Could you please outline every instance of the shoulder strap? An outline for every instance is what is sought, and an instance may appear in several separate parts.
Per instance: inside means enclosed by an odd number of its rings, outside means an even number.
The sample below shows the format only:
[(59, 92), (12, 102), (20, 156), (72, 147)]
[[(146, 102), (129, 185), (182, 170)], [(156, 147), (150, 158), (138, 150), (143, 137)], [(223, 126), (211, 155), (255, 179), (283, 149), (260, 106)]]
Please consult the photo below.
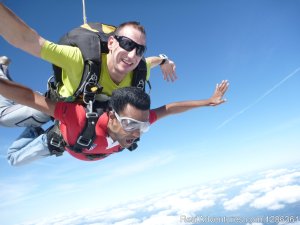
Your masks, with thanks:
[(102, 158), (106, 157), (106, 154), (86, 154), (82, 153), (83, 149), (89, 149), (92, 145), (94, 141), (95, 137), (95, 127), (97, 123), (98, 117), (99, 119), (99, 114), (94, 112), (87, 112), (86, 115), (86, 122), (85, 126), (82, 130), (75, 144), (76, 145), (71, 146), (67, 145), (67, 144), (64, 140), (62, 135), (60, 131), (58, 122), (56, 120), (55, 124), (46, 131), (47, 133), (48, 147), (52, 155), (60, 156), (63, 153), (66, 146), (71, 150), (77, 153), (81, 153), (85, 155), (88, 159), (93, 160), (97, 158)]
[[(79, 48), (82, 54), (84, 62), (84, 67), (83, 72), (80, 83), (77, 89), (74, 93), (75, 98), (79, 96), (82, 92), (84, 88), (86, 82), (93, 76), (96, 84), (97, 84), (99, 79), (101, 68), (101, 41), (99, 37), (95, 32), (80, 27), (76, 28), (65, 35), (59, 42), (61, 44), (75, 46)], [(62, 83), (61, 68), (54, 65), (53, 67), (54, 69), (55, 79), (57, 83)]]
[(150, 81), (147, 80), (147, 66), (145, 58), (143, 57), (138, 65), (134, 70), (133, 73), (133, 77), (132, 81), (131, 86), (137, 87), (145, 91), (146, 87), (146, 82), (148, 85), (150, 90), (151, 90), (151, 86)]
[(82, 153), (83, 149), (87, 148), (88, 149), (91, 147), (94, 141), (95, 137), (95, 127), (97, 123), (97, 121), (99, 117), (98, 113), (92, 112), (87, 112), (86, 115), (86, 123), (84, 128), (78, 138), (74, 146), (70, 147), (74, 152), (78, 153)]
[[(81, 94), (84, 88), (86, 81), (89, 80), (92, 75), (96, 76), (97, 84), (99, 79), (101, 68), (101, 53), (108, 53), (107, 41), (109, 36), (117, 28), (113, 26), (100, 23), (92, 23), (88, 24), (85, 24), (80, 27), (76, 28), (72, 30), (62, 37), (58, 43), (66, 45), (75, 46), (79, 48), (82, 54), (84, 62), (84, 68), (80, 83), (77, 89), (74, 93), (74, 96), (77, 97)], [(53, 65), (54, 74), (56, 83), (58, 84), (62, 83), (61, 68)]]
[(86, 121), (85, 126), (82, 130), (74, 146), (69, 146), (70, 149), (77, 153), (82, 153), (83, 149), (87, 149), (91, 148), (92, 145), (96, 136), (96, 133), (95, 128), (100, 115), (102, 115), (105, 110), (105, 109), (103, 104), (103, 108), (99, 109), (98, 108), (98, 112), (94, 112), (93, 109), (93, 102), (94, 101), (90, 100), (87, 105), (86, 110)]
[(143, 90), (145, 90), (145, 84), (147, 73), (147, 68), (145, 58), (142, 58), (142, 59), (138, 65), (134, 70), (133, 73), (133, 77), (131, 85), (135, 87), (137, 87)]

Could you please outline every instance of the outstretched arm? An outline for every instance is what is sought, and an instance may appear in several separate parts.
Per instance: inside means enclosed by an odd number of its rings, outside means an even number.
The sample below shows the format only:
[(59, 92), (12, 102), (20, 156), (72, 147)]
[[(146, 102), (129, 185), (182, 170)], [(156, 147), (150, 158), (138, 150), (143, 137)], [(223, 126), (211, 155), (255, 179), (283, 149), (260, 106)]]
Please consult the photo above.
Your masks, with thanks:
[(40, 57), (41, 48), (45, 41), (45, 39), (40, 36), (36, 31), (31, 28), (24, 22), (18, 17), (9, 9), (1, 3), (0, 4), (0, 35), (8, 42), (17, 48), (19, 48), (35, 56)]
[(35, 109), (43, 112), (51, 116), (54, 116), (54, 112), (56, 103), (45, 97), (35, 92), (29, 88), (11, 81), (0, 78), (0, 95), (4, 96), (6, 98), (14, 101), (20, 104), (28, 106)]
[(172, 60), (168, 59), (167, 59), (163, 65), (160, 65), (163, 59), (159, 57), (155, 56), (151, 56), (153, 57), (147, 57), (146, 60), (149, 64), (150, 61), (151, 67), (152, 68), (153, 68), (159, 65), (161, 69), (163, 74), (164, 80), (170, 81), (170, 79), (173, 83), (177, 78), (176, 71), (176, 66), (174, 62)]
[(157, 118), (157, 120), (170, 115), (180, 113), (196, 108), (204, 106), (216, 106), (225, 102), (226, 101), (223, 97), (227, 90), (229, 84), (227, 80), (221, 82), (221, 84), (216, 84), (216, 88), (213, 94), (209, 99), (203, 100), (196, 100), (177, 102), (171, 103), (160, 107), (155, 109), (152, 109), (156, 112)]

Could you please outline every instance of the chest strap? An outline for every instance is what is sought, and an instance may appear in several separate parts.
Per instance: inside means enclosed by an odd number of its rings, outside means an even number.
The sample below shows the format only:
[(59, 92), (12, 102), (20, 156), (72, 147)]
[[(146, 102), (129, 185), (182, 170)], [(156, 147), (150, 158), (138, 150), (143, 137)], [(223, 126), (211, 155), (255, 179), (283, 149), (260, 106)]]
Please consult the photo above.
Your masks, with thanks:
[(47, 130), (48, 147), (52, 155), (61, 156), (67, 146), (71, 150), (77, 153), (81, 153), (85, 155), (88, 159), (92, 160), (98, 158), (103, 158), (107, 156), (106, 154), (99, 154), (95, 155), (91, 154), (86, 154), (82, 153), (83, 149), (87, 149), (91, 148), (96, 136), (95, 128), (99, 117), (99, 115), (97, 112), (93, 112), (92, 103), (92, 99), (87, 106), (86, 119), (85, 127), (82, 129), (80, 134), (76, 142), (73, 146), (69, 146), (64, 140), (60, 131), (58, 121), (56, 121), (54, 125)]
[(84, 128), (81, 132), (74, 146), (68, 146), (70, 149), (77, 153), (82, 153), (83, 149), (90, 149), (95, 139), (96, 134), (95, 129), (95, 127), (97, 123), (99, 117), (98, 113), (94, 112), (87, 112), (86, 115), (86, 123)]

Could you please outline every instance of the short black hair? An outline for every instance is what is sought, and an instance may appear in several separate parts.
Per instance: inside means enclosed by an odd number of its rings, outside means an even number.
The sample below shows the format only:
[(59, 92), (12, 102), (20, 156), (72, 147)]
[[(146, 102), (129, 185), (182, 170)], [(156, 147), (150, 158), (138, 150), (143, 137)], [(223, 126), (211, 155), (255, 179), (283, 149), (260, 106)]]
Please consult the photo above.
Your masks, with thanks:
[(118, 35), (119, 35), (120, 31), (125, 27), (127, 26), (131, 26), (138, 30), (143, 34), (144, 34), (146, 38), (146, 33), (145, 29), (139, 22), (135, 21), (127, 21), (129, 22), (125, 22), (119, 25), (115, 31), (115, 34)]
[(149, 110), (150, 108), (151, 101), (150, 100), (150, 96), (141, 89), (136, 87), (123, 87), (125, 88), (120, 88), (113, 91), (109, 103), (110, 107), (118, 113), (124, 110), (125, 106), (129, 104), (140, 110)]

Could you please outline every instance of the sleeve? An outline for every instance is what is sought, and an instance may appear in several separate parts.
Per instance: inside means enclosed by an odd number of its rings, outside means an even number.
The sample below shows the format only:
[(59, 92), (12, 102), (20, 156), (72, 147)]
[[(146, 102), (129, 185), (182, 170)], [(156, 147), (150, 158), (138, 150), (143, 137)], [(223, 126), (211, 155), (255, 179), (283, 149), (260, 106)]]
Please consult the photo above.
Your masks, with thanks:
[(149, 80), (150, 78), (151, 64), (152, 63), (148, 62), (146, 64), (147, 71), (146, 80)]
[(149, 120), (150, 124), (152, 124), (157, 121), (157, 116), (154, 110), (150, 110)]
[(63, 68), (63, 69), (71, 74), (74, 74), (74, 71), (81, 71), (82, 74), (83, 62), (83, 58), (80, 49), (76, 47), (64, 45), (55, 44), (55, 43), (47, 41), (45, 41), (41, 51), (41, 58), (59, 67)]

